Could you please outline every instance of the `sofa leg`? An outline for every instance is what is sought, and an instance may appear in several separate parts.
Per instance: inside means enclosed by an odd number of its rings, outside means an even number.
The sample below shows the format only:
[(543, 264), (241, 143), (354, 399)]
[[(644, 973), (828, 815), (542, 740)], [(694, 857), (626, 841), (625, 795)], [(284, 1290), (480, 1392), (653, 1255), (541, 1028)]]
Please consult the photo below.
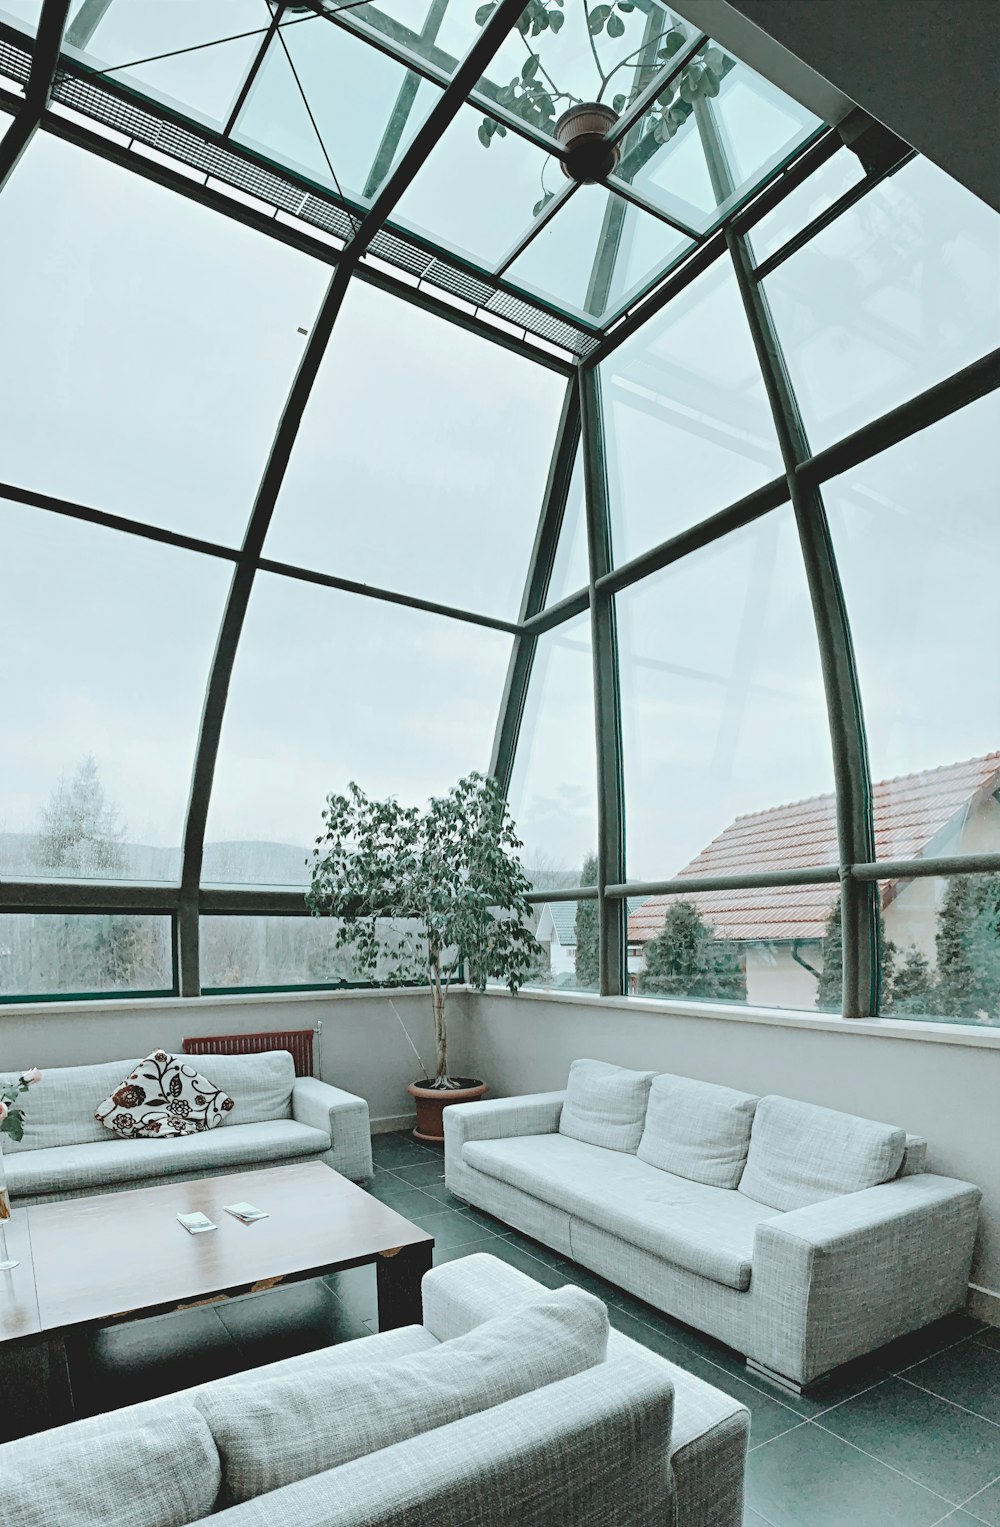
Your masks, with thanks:
[(780, 1374), (754, 1359), (747, 1357), (746, 1366), (751, 1372), (763, 1377), (773, 1384), (788, 1392), (801, 1396), (804, 1391), (804, 1386)]

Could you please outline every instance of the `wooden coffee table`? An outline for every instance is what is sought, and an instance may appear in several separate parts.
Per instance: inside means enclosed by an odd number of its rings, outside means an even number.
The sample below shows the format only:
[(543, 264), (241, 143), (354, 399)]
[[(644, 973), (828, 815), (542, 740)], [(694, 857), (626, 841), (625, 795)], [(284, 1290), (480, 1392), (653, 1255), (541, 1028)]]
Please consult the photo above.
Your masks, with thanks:
[[(421, 1322), (420, 1282), (432, 1263), (433, 1237), (321, 1162), (310, 1162), (37, 1205), (15, 1211), (7, 1227), (8, 1249), (21, 1263), (12, 1273), (0, 1274), (0, 1342), (43, 1341), (49, 1345), (53, 1423), (73, 1417), (73, 1404), (66, 1344), (74, 1335), (122, 1321), (183, 1309), (371, 1263), (376, 1265), (380, 1330)], [(216, 1223), (217, 1230), (191, 1236), (177, 1221), (176, 1214), (201, 1211)], [(267, 1211), (269, 1217), (246, 1225), (224, 1211), (224, 1205), (243, 1201)]]

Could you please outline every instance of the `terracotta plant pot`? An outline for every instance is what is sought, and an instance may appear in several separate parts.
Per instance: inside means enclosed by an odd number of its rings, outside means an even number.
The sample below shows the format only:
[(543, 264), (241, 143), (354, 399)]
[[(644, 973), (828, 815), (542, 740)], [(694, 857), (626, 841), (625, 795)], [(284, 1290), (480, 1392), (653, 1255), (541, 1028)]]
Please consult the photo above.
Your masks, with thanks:
[(601, 103), (584, 103), (570, 108), (560, 116), (555, 125), (555, 135), (562, 148), (561, 162), (565, 176), (579, 183), (590, 183), (610, 174), (618, 164), (620, 156), (620, 145), (604, 143), (604, 135), (618, 122), (617, 114), (608, 106)]
[(410, 1084), (407, 1090), (416, 1102), (417, 1125), (413, 1132), (413, 1138), (424, 1143), (444, 1144), (443, 1111), (445, 1107), (457, 1103), (473, 1102), (482, 1098), (488, 1089), (486, 1084), (475, 1079), (458, 1077), (454, 1079), (458, 1085), (453, 1089), (445, 1090), (432, 1087), (429, 1077)]

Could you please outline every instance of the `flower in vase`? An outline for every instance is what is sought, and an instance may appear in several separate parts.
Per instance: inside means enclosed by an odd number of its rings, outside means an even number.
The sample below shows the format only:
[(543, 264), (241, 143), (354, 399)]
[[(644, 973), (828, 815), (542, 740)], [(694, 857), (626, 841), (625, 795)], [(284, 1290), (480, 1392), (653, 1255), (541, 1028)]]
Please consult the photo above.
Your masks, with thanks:
[(0, 1100), (0, 1124), (7, 1118), (9, 1110), (7, 1104), (2, 1100)]

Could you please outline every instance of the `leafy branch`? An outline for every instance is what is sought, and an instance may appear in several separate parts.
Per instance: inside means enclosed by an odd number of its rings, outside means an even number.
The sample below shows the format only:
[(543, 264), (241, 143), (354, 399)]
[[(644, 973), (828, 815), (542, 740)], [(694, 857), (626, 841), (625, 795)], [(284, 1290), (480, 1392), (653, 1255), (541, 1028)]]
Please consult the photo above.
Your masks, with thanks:
[[(538, 40), (547, 34), (557, 35), (565, 23), (564, 0), (531, 0), (517, 21), (517, 29), (528, 55), (518, 74), (496, 91), (495, 103), (552, 137), (559, 104), (582, 104), (580, 97), (560, 89), (543, 61)], [(626, 34), (625, 17), (637, 10), (635, 0), (608, 0), (595, 5), (583, 0), (588, 40), (600, 83), (594, 100), (601, 101), (610, 83), (623, 70), (634, 70), (632, 87), (613, 96), (612, 107), (619, 116), (644, 84), (643, 73), (650, 78), (667, 66), (688, 44), (688, 32), (674, 19), (657, 37), (650, 38), (605, 70), (595, 42), (602, 34), (616, 41)], [(639, 121), (638, 143), (650, 140), (646, 149), (669, 141), (691, 115), (697, 97), (716, 97), (729, 62), (722, 50), (711, 44), (679, 72)], [(491, 117), (483, 117), (478, 129), (479, 141), (488, 149), (494, 139), (507, 137), (507, 126)], [(538, 218), (556, 194), (545, 187), (543, 168), (542, 195), (533, 207), (533, 216)], [(484, 26), (496, 8), (496, 0), (489, 0), (474, 13), (477, 25)]]

